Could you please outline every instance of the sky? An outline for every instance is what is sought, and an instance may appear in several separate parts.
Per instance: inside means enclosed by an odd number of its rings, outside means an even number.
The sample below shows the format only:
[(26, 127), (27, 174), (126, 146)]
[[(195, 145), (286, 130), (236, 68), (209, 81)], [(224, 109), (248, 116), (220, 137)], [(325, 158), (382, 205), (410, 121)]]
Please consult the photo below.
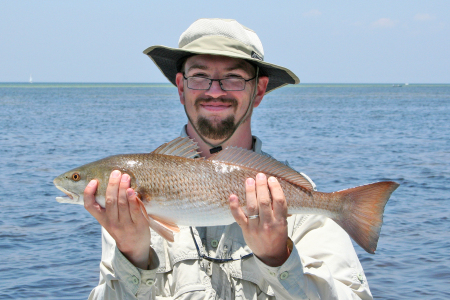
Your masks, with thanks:
[(224, 18), (235, 19), (256, 32), (262, 41), (265, 54), (265, 61), (289, 68), (299, 77), (302, 83), (450, 83), (450, 1), (416, 1), (412, 0), (384, 1), (302, 1), (298, 0), (258, 1), (249, 0), (209, 1), (198, 0), (182, 1), (148, 1), (138, 0), (130, 1), (98, 0), (94, 1), (0, 0), (0, 82), (27, 82), (31, 74), (34, 82), (85, 82), (158, 83), (167, 81), (154, 64), (142, 51), (153, 45), (178, 46), (179, 35), (192, 23), (199, 18)]

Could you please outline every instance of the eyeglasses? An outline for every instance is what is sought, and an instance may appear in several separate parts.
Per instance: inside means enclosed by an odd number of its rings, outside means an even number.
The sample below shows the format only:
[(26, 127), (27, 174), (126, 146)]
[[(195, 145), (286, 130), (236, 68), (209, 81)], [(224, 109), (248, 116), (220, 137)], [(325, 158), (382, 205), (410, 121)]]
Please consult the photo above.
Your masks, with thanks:
[(245, 255), (238, 259), (229, 258), (223, 259), (212, 258), (205, 255), (206, 254), (201, 254), (199, 247), (194, 236), (193, 230), (191, 226), (190, 228), (191, 234), (195, 244), (195, 246), (197, 250), (199, 258), (201, 258), (207, 260), (211, 262), (218, 263), (224, 263), (233, 261), (242, 260), (252, 257), (255, 254), (251, 253)]
[(223, 91), (240, 91), (244, 90), (247, 82), (253, 80), (258, 76), (255, 76), (247, 80), (243, 78), (236, 78), (214, 79), (210, 79), (210, 78), (194, 76), (190, 77), (186, 77), (184, 73), (183, 74), (184, 79), (187, 80), (187, 85), (189, 89), (198, 90), (210, 90), (213, 81), (218, 81), (220, 86)]

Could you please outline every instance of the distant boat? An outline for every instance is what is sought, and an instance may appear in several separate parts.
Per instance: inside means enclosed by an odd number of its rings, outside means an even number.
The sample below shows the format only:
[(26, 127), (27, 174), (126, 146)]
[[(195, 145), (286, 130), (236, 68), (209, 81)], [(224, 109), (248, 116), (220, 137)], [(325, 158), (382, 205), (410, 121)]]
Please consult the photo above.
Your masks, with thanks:
[(394, 84), (391, 86), (396, 87), (402, 87), (402, 85), (400, 84)]
[(30, 73), (29, 83), (33, 83), (33, 80), (31, 75)]
[(410, 83), (405, 83), (405, 86), (408, 86), (409, 84)]

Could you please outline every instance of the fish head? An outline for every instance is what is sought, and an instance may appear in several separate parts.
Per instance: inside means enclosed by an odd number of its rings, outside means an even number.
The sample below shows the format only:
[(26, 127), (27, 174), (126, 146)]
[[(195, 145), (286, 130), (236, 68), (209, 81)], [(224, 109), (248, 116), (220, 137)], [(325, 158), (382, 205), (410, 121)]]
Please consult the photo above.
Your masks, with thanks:
[(66, 196), (60, 197), (56, 197), (56, 200), (61, 203), (68, 203), (84, 205), (84, 190), (91, 180), (96, 180), (98, 183), (95, 198), (98, 203), (103, 207), (105, 206), (105, 195), (110, 175), (113, 170), (119, 170), (124, 172), (124, 170), (115, 164), (113, 159), (107, 158), (97, 161), (75, 168), (56, 177), (53, 182), (56, 187), (67, 195)]

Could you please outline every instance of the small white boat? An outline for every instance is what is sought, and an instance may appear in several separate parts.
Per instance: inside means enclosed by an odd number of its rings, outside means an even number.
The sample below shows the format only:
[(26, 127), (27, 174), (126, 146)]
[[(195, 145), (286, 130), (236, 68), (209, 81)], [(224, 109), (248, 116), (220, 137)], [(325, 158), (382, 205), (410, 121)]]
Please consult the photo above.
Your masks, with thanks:
[(33, 83), (33, 80), (31, 75), (30, 73), (29, 83)]
[(402, 85), (400, 84), (394, 84), (391, 86), (396, 87), (402, 87)]

